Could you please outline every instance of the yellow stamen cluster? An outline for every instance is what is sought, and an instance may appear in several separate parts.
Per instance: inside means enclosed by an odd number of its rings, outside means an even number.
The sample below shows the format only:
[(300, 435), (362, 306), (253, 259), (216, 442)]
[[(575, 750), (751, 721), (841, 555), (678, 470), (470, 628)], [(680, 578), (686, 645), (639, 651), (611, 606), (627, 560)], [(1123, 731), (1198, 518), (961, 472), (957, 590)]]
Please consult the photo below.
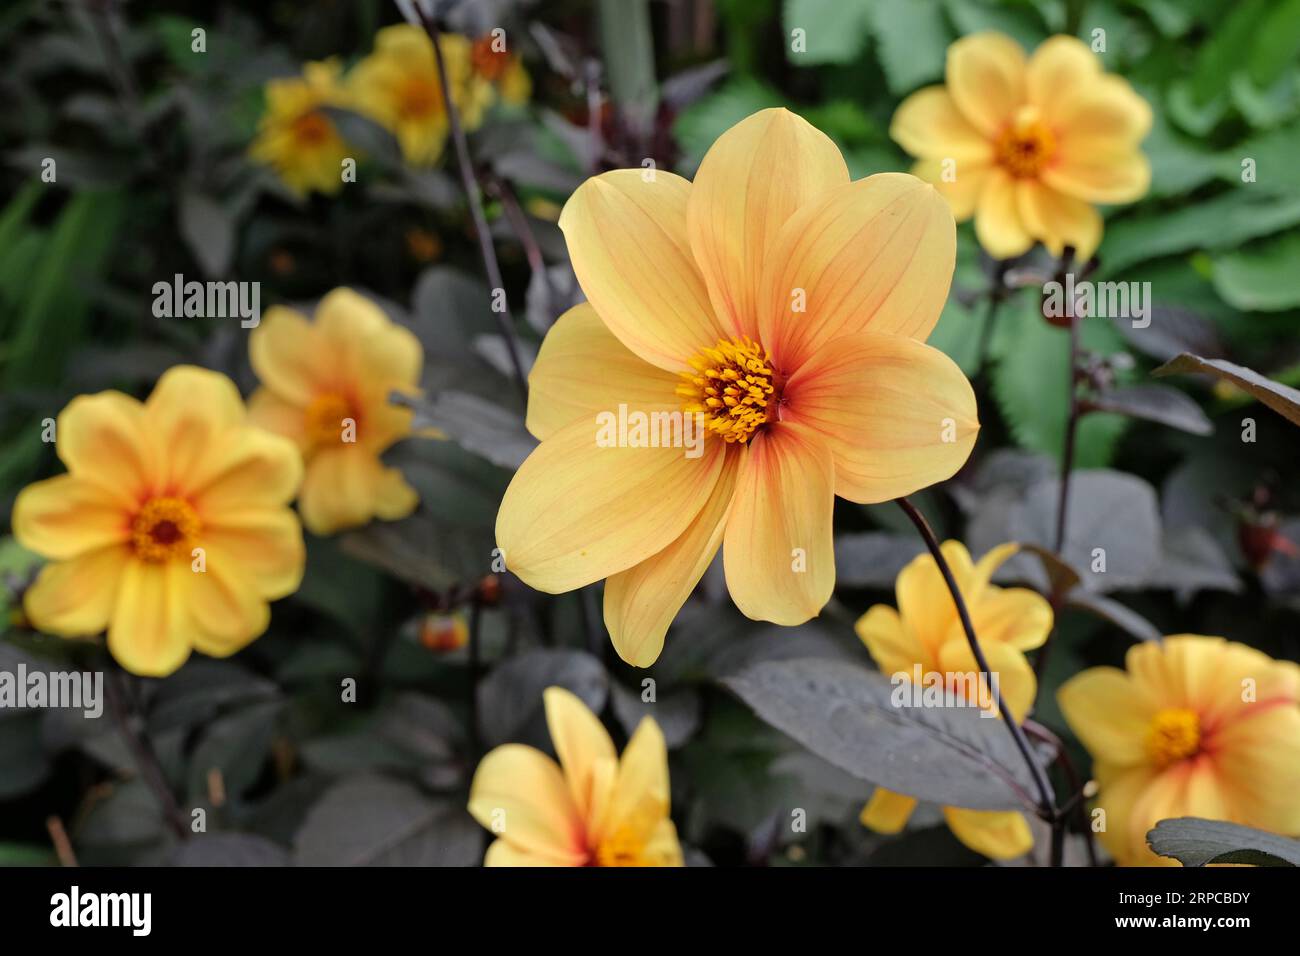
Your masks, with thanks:
[(299, 147), (310, 147), (319, 145), (329, 140), (335, 136), (335, 131), (332, 123), (323, 113), (316, 111), (309, 111), (301, 115), (291, 123), (292, 138)]
[(201, 526), (197, 513), (185, 500), (169, 497), (149, 499), (133, 519), (131, 529), (131, 544), (137, 557), (148, 562), (161, 562), (178, 557), (188, 559)]
[(1157, 712), (1147, 732), (1146, 747), (1149, 758), (1157, 767), (1162, 769), (1194, 755), (1199, 751), (1201, 742), (1201, 728), (1198, 714), (1186, 708), (1167, 708)]
[(355, 421), (351, 403), (343, 396), (333, 393), (323, 393), (312, 400), (305, 413), (305, 430), (309, 443), (314, 446), (318, 445), (341, 444), (346, 419), (351, 418)]
[(690, 361), (693, 371), (680, 373), (685, 381), (676, 388), (677, 394), (684, 399), (683, 409), (688, 413), (703, 413), (708, 429), (729, 442), (747, 442), (756, 430), (769, 420), (771, 404), (775, 393), (774, 372), (768, 352), (747, 337), (743, 339), (721, 341), (712, 348), (705, 349)]
[(994, 143), (994, 155), (996, 162), (1015, 178), (1032, 178), (1037, 176), (1053, 157), (1056, 151), (1056, 140), (1051, 130), (1039, 117), (1035, 109), (1027, 107), (1020, 111), (1010, 124), (1000, 133)]

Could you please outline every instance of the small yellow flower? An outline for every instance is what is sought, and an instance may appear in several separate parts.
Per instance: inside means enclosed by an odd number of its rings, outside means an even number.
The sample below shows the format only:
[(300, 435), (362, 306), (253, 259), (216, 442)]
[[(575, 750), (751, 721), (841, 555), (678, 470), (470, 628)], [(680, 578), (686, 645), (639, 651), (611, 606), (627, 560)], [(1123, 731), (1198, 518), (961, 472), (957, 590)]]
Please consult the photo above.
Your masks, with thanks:
[(472, 48), (472, 61), (475, 74), (491, 84), (504, 103), (517, 106), (526, 103), (531, 96), (532, 84), (521, 57), (503, 48), (501, 38), (492, 34), (487, 34), (475, 41)]
[[(911, 678), (918, 664), (923, 674), (942, 674), (948, 687), (982, 688), (980, 669), (972, 653), (952, 598), (933, 557), (926, 553), (912, 560), (895, 581), (898, 609), (876, 604), (856, 623), (856, 631), (882, 672), (888, 675), (903, 674)], [(1034, 591), (1018, 588), (1001, 588), (989, 582), (997, 569), (1018, 550), (1018, 544), (1002, 544), (973, 564), (965, 547), (958, 541), (946, 541), (941, 547), (969, 610), (974, 627), (1004, 700), (1017, 720), (1021, 720), (1032, 706), (1036, 691), (1036, 678), (1023, 652), (1043, 645), (1053, 627), (1053, 614), (1049, 603)], [(964, 845), (993, 859), (1010, 859), (1026, 853), (1034, 844), (1026, 817), (1015, 811), (982, 811), (947, 806), (942, 810), (951, 830)], [(903, 828), (917, 803), (915, 798), (878, 788), (861, 814), (863, 824), (878, 832), (895, 833)]]
[(336, 59), (305, 64), (302, 78), (272, 80), (265, 87), (266, 112), (260, 121), (258, 135), (248, 150), (251, 158), (272, 168), (292, 191), (302, 196), (313, 190), (327, 194), (336, 194), (342, 186), (342, 161), (352, 153), (322, 106), (348, 106), (345, 90), (340, 82), (340, 67)]
[(295, 592), (302, 578), (305, 556), (300, 525), (288, 506), (302, 477), (302, 465), (290, 442), (248, 424), (244, 405), (232, 381), (216, 372), (181, 365), (165, 372), (146, 403), (113, 391), (75, 398), (58, 416), (56, 449), (69, 473), (27, 486), (16, 499), (11, 523), (19, 543), (50, 560), (24, 598), (25, 614), (38, 629), (65, 637), (95, 635), (107, 629), (108, 649), (123, 667), (139, 675), (164, 676), (179, 668), (194, 649), (213, 657), (231, 656), (265, 631), (269, 621), (268, 602)]
[(256, 424), (294, 440), (307, 464), (298, 506), (305, 526), (314, 533), (322, 535), (365, 524), (376, 517), (391, 521), (411, 514), (419, 499), (398, 470), (382, 465), (380, 454), (411, 432), (411, 411), (388, 401), (392, 390), (417, 391), (421, 373), (422, 353), (418, 339), (408, 330), (391, 322), (378, 306), (349, 289), (341, 288), (326, 295), (317, 306), (314, 323), (287, 307), (269, 308), (250, 338), (250, 361), (262, 385), (250, 399), (250, 417)]
[[(407, 23), (381, 29), (376, 37), (374, 52), (357, 64), (348, 80), (357, 107), (390, 130), (397, 137), (405, 160), (415, 166), (430, 166), (440, 158), (449, 128), (433, 46), (425, 30)], [(441, 34), (439, 40), (445, 60), (453, 100), (466, 130), (478, 128), (493, 96), (491, 84), (474, 74), (471, 42), (458, 34)]]
[(1146, 844), (1146, 834), (1159, 820), (1188, 816), (1233, 822), (1286, 835), (1300, 835), (1300, 670), (1294, 663), (1275, 661), (1258, 650), (1217, 637), (1179, 635), (1130, 647), (1125, 668), (1093, 667), (1068, 680), (1059, 690), (1058, 699), (1067, 722), (1094, 759), (1093, 774), (1099, 785), (1097, 808), (1105, 813), (1099, 838), (1120, 865), (1176, 865), (1176, 861), (1155, 855)]
[(899, 106), (891, 125), (891, 137), (918, 160), (913, 172), (936, 186), (950, 202), (958, 222), (975, 217), (976, 236), (986, 251), (998, 260), (1019, 256), (1039, 240), (1056, 256), (1066, 244), (1073, 246), (1080, 261), (1090, 258), (1102, 239), (1102, 219), (1092, 204), (1130, 203), (1142, 197), (1149, 187), (1151, 167), (1138, 146), (1151, 128), (1152, 110), (1122, 77), (1104, 74), (1100, 60), (1082, 41), (1062, 34), (1048, 39), (1028, 59), (1016, 41), (999, 33), (983, 32), (953, 42), (947, 52), (946, 85), (927, 87), (911, 95)]
[[(728, 589), (748, 617), (790, 625), (816, 617), (834, 590), (832, 511), (836, 495), (857, 502), (883, 502), (948, 478), (967, 460), (979, 429), (972, 387), (949, 357), (924, 343), (937, 321), (954, 270), (955, 228), (949, 208), (932, 188), (909, 174), (882, 174), (852, 183), (843, 158), (829, 138), (792, 113), (777, 108), (756, 113), (724, 133), (707, 153), (693, 183), (663, 170), (622, 169), (591, 178), (569, 198), (560, 220), (578, 280), (589, 301), (566, 312), (548, 333), (531, 374), (527, 427), (542, 442), (517, 472), (500, 506), (495, 534), (508, 568), (535, 589), (559, 594), (605, 578), (604, 618), (619, 656), (638, 667), (655, 662), (671, 622), (721, 546)], [(621, 408), (663, 423), (677, 416), (676, 438), (601, 442), (599, 422), (619, 415)], [(701, 426), (692, 450), (681, 437)]]
[(483, 758), (473, 778), (468, 808), (475, 819), (498, 836), (486, 852), (486, 866), (683, 866), (682, 853), (670, 815), (670, 795), (666, 745), (662, 733), (653, 718), (643, 717), (620, 759), (604, 726), (579, 698), (559, 686), (544, 691), (545, 716), (559, 763), (534, 748), (514, 743), (497, 747)]

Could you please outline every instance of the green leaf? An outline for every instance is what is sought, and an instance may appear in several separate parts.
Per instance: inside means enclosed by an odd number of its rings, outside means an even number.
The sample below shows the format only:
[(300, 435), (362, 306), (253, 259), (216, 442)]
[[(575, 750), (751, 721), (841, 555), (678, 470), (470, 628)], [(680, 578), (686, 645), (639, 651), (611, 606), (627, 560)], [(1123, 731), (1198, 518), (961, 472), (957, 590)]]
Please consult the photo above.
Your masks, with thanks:
[(1156, 854), (1177, 859), (1185, 866), (1199, 867), (1212, 863), (1234, 863), (1261, 866), (1300, 866), (1300, 841), (1238, 824), (1192, 817), (1161, 820), (1147, 835), (1147, 843)]
[(1202, 358), (1185, 352), (1153, 371), (1152, 375), (1161, 376), (1180, 374), (1204, 373), (1229, 382), (1253, 396), (1295, 424), (1300, 425), (1300, 391), (1267, 378), (1248, 368), (1223, 360)]
[(289, 865), (289, 854), (285, 849), (263, 837), (245, 833), (219, 832), (194, 836), (176, 846), (169, 860), (169, 865), (184, 867), (280, 867)]
[(494, 669), (479, 685), (477, 690), (482, 736), (486, 744), (494, 745), (517, 739), (523, 733), (536, 730), (543, 721), (543, 693), (549, 686), (561, 686), (573, 692), (596, 714), (604, 709), (610, 685), (604, 667), (598, 659), (586, 652), (556, 649), (543, 649), (520, 654), (508, 659)]
[(991, 810), (1021, 809), (1033, 787), (1029, 772), (1001, 719), (981, 717), (977, 708), (948, 706), (930, 707), (899, 706), (894, 703), (895, 687), (885, 675), (849, 664), (804, 659), (761, 663), (722, 681), (764, 720), (831, 763), (861, 779), (920, 799), (945, 805)]
[[(1295, 189), (1294, 158), (1300, 151), (1300, 121), (1258, 135), (1222, 152), (1218, 164), (1218, 172), (1221, 178), (1237, 186), (1247, 185), (1252, 189), (1289, 196), (1293, 194)], [(1243, 162), (1252, 160), (1254, 183), (1243, 183)]]
[[(865, 0), (785, 0), (782, 14), (783, 36), (787, 60), (797, 66), (810, 66), (828, 63), (846, 63), (855, 59), (863, 47), (871, 5)], [(804, 49), (795, 49), (795, 30), (802, 31)]]
[(709, 148), (722, 133), (751, 114), (763, 109), (789, 105), (783, 93), (752, 77), (746, 76), (730, 80), (715, 92), (700, 99), (680, 115), (674, 123), (674, 135), (684, 155), (681, 167), (683, 172), (691, 172), (696, 168)]
[(991, 4), (977, 0), (945, 0), (944, 6), (951, 21), (960, 35), (964, 35), (991, 30), (1003, 33), (1018, 41), (1027, 51), (1032, 52), (1047, 36), (1048, 32), (1039, 13), (1027, 4), (1015, 5)]
[(1300, 306), (1300, 269), (1295, 268), (1300, 259), (1300, 232), (1292, 231), (1253, 245), (1226, 253), (1213, 259), (1212, 281), (1215, 289), (1229, 304), (1244, 311), (1280, 311)]
[(884, 70), (890, 92), (898, 96), (909, 92), (927, 82), (939, 80), (943, 77), (948, 47), (953, 38), (945, 24), (939, 0), (877, 0), (869, 7), (868, 22), (876, 42), (877, 55)]

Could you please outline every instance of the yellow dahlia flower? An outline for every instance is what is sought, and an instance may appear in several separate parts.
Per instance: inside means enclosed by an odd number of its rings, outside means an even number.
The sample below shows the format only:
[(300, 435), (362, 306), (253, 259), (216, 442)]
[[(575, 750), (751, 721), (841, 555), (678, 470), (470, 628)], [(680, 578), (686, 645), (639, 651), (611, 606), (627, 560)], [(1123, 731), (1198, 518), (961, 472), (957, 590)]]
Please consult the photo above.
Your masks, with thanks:
[(75, 398), (56, 421), (56, 450), (68, 473), (30, 485), (19, 494), (11, 517), (15, 535), (22, 545), (50, 560), (24, 598), (25, 615), (39, 630), (66, 637), (94, 635), (106, 630), (109, 651), (123, 667), (139, 675), (164, 676), (180, 668), (193, 649), (218, 658), (235, 653), (265, 631), (269, 621), (268, 602), (295, 592), (302, 578), (305, 556), (300, 526), (289, 505), (303, 472), (291, 443), (248, 424), (243, 403), (234, 384), (222, 374), (181, 365), (165, 372), (146, 403), (112, 390)]
[[(972, 653), (953, 600), (933, 557), (927, 553), (914, 558), (896, 578), (897, 611), (886, 605), (875, 605), (856, 623), (856, 630), (883, 674), (913, 676), (918, 666), (923, 675), (942, 675), (945, 687), (976, 689), (980, 668)], [(991, 577), (1018, 549), (1018, 544), (1001, 544), (973, 563), (965, 547), (959, 541), (946, 541), (941, 548), (966, 603), (978, 637), (1002, 696), (1018, 721), (1031, 709), (1036, 693), (1036, 677), (1023, 652), (1043, 645), (1053, 627), (1053, 613), (1047, 600), (1032, 590), (993, 586)], [(946, 806), (942, 811), (951, 830), (964, 845), (993, 859), (1010, 859), (1028, 852), (1034, 841), (1026, 818), (1017, 811), (984, 811)], [(915, 798), (878, 788), (861, 814), (863, 824), (881, 833), (896, 833), (905, 826), (917, 803)]]
[(313, 190), (327, 194), (336, 194), (342, 186), (342, 161), (353, 153), (322, 106), (348, 106), (347, 94), (340, 82), (341, 69), (336, 59), (305, 64), (302, 78), (271, 80), (265, 87), (266, 111), (260, 121), (257, 136), (249, 148), (249, 154), (255, 161), (271, 167), (291, 190), (302, 196)]
[(1258, 650), (1217, 637), (1179, 635), (1130, 647), (1125, 668), (1093, 667), (1066, 681), (1057, 696), (1068, 724), (1093, 757), (1093, 774), (1100, 788), (1096, 807), (1105, 813), (1099, 838), (1120, 865), (1177, 865), (1175, 860), (1157, 856), (1146, 845), (1146, 834), (1159, 820), (1188, 816), (1227, 821), (1288, 835), (1300, 834), (1300, 668), (1274, 660)]
[(250, 361), (262, 385), (249, 400), (252, 422), (293, 440), (307, 462), (298, 504), (305, 526), (319, 536), (364, 524), (376, 517), (391, 521), (411, 514), (419, 499), (398, 470), (384, 466), (379, 455), (411, 432), (412, 411), (388, 401), (393, 390), (417, 391), (421, 373), (423, 351), (412, 332), (390, 321), (375, 303), (342, 287), (327, 294), (318, 304), (313, 323), (297, 312), (279, 305), (268, 310), (250, 337)]
[(514, 743), (497, 747), (482, 759), (472, 782), (468, 811), (498, 837), (487, 850), (485, 866), (682, 866), (683, 859), (675, 828), (669, 816), (670, 796), (666, 746), (662, 733), (653, 718), (643, 717), (620, 759), (604, 726), (579, 698), (559, 686), (544, 691), (545, 716), (559, 763), (534, 748)]
[[(527, 425), (541, 443), (517, 472), (502, 501), (495, 532), (509, 569), (538, 590), (558, 594), (605, 578), (604, 618), (620, 657), (639, 667), (655, 662), (672, 619), (722, 545), (727, 585), (739, 609), (753, 619), (796, 625), (818, 614), (833, 590), (832, 512), (835, 495), (857, 502), (887, 501), (949, 477), (966, 461), (979, 428), (974, 393), (956, 364), (925, 342), (945, 301), (954, 265), (955, 229), (949, 208), (931, 187), (906, 174), (882, 174), (852, 183), (840, 152), (826, 136), (784, 109), (756, 113), (722, 135), (705, 156), (694, 183), (662, 170), (618, 170), (590, 179), (568, 200), (560, 220), (578, 279), (589, 301), (565, 313), (547, 335), (531, 374)], [(678, 431), (646, 442), (630, 430), (612, 443), (599, 427), (626, 412), (677, 422)]]
[(472, 48), (472, 61), (475, 74), (491, 84), (503, 102), (512, 105), (522, 105), (530, 99), (532, 87), (531, 80), (520, 56), (498, 48), (498, 37), (488, 33), (475, 41)]
[(890, 136), (918, 160), (913, 172), (935, 185), (950, 203), (958, 222), (974, 216), (976, 235), (989, 255), (1004, 260), (1025, 253), (1037, 239), (1058, 256), (1066, 244), (1074, 247), (1079, 260), (1089, 259), (1101, 241), (1102, 219), (1093, 204), (1129, 203), (1143, 197), (1149, 186), (1151, 167), (1138, 146), (1152, 125), (1150, 106), (1119, 76), (1104, 74), (1099, 58), (1082, 41), (1062, 34), (1048, 39), (1028, 58), (1015, 40), (995, 32), (983, 32), (957, 40), (947, 51), (946, 85), (927, 87), (906, 98), (893, 117)]
[[(408, 23), (382, 28), (376, 36), (374, 51), (354, 67), (348, 82), (358, 108), (391, 131), (397, 138), (406, 161), (416, 166), (432, 166), (440, 157), (449, 128), (433, 46), (424, 30)], [(440, 34), (440, 45), (444, 56), (453, 99), (465, 129), (472, 130), (479, 126), (493, 95), (491, 84), (474, 73), (471, 41), (457, 34)]]

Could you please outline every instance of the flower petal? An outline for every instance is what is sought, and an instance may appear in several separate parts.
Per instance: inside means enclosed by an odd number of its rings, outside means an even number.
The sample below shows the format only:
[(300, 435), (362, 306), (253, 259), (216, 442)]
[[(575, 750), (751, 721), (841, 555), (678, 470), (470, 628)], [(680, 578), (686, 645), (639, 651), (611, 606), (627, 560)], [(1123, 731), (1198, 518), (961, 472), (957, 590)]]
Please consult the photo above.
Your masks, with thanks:
[(177, 366), (167, 370), (160, 379), (145, 404), (145, 413), (151, 432), (165, 451), (160, 472), (161, 486), (184, 493), (190, 489), (191, 476), (200, 474), (213, 445), (224, 438), (226, 432), (242, 425), (247, 417), (243, 401), (233, 381), (221, 373), (192, 366)]
[(554, 686), (546, 689), (543, 696), (547, 725), (579, 818), (585, 821), (591, 819), (594, 807), (607, 799), (608, 795), (595, 793), (598, 778), (597, 767), (603, 763), (617, 761), (618, 755), (608, 733), (594, 713), (576, 695), (562, 687)]
[(685, 222), (691, 183), (662, 169), (653, 172), (653, 181), (644, 181), (643, 170), (623, 169), (590, 178), (576, 190), (565, 205), (559, 220), (579, 283), (590, 302), (607, 326), (628, 348), (645, 361), (671, 371), (683, 370), (693, 354), (723, 338), (722, 328), (715, 318), (705, 284), (692, 256)]
[(670, 793), (666, 742), (657, 723), (652, 717), (643, 717), (632, 735), (620, 760), (608, 807), (593, 827), (590, 837), (596, 846), (608, 836), (617, 835), (622, 839), (648, 844), (670, 812)]
[(1085, 262), (1090, 259), (1101, 241), (1103, 226), (1102, 217), (1091, 204), (1064, 194), (1033, 180), (1018, 180), (1016, 184), (1017, 210), (1024, 228), (1042, 243), (1053, 256), (1060, 257), (1066, 244), (1074, 248), (1076, 261)]
[(861, 812), (859, 818), (862, 824), (875, 832), (885, 834), (894, 834), (900, 832), (907, 824), (918, 802), (916, 798), (888, 790), (878, 786)]
[[(569, 424), (543, 442), (523, 463), (506, 490), (497, 518), (496, 539), (509, 569), (534, 588), (554, 594), (572, 590), (622, 571), (663, 550), (684, 532), (701, 510), (717, 482), (724, 456), (721, 440), (704, 440), (701, 458), (687, 458), (684, 448), (615, 446), (602, 448), (598, 423), (585, 417)], [(629, 413), (665, 411), (651, 408)]]
[[(949, 639), (954, 623), (960, 625), (951, 595), (933, 557), (927, 552), (914, 557), (898, 575), (895, 584), (896, 598), (900, 615), (906, 626), (929, 657), (915, 658), (928, 665), (936, 664), (940, 647)], [(969, 579), (970, 558), (965, 546), (958, 541), (951, 540), (941, 543), (941, 552), (951, 568), (964, 596), (966, 592), (962, 582)]]
[(195, 571), (192, 564), (187, 568), (185, 608), (193, 627), (192, 642), (196, 650), (213, 657), (227, 657), (239, 651), (265, 632), (271, 619), (269, 607), (248, 571), (230, 554), (208, 544), (205, 548), (205, 571)]
[(1039, 647), (1045, 642), (1053, 626), (1054, 617), (1050, 603), (1038, 593), (1028, 589), (1018, 588), (995, 588), (988, 589), (980, 600), (968, 600), (973, 623), (981, 641), (998, 642), (1023, 652)]
[(227, 431), (196, 466), (186, 483), (194, 504), (205, 522), (224, 512), (283, 505), (292, 499), (302, 481), (303, 467), (301, 456), (291, 441), (281, 436), (252, 426)]
[(1071, 90), (1070, 94), (1062, 97), (1052, 115), (1053, 123), (1060, 132), (1059, 147), (1064, 154), (1102, 150), (1116, 150), (1136, 147), (1150, 131), (1153, 119), (1151, 107), (1122, 77), (1106, 74)]
[(502, 837), (491, 843), (485, 855), (484, 867), (556, 867), (569, 865), (556, 858), (519, 849)]
[(780, 108), (758, 111), (723, 133), (708, 150), (695, 176), (686, 210), (691, 249), (706, 282), (712, 306), (731, 336), (758, 338), (756, 310), (763, 264), (781, 226), (798, 210), (833, 188), (849, 183), (849, 174), (842, 155), (831, 139), (794, 113)]
[(975, 228), (977, 239), (986, 252), (996, 259), (1009, 259), (1024, 254), (1033, 244), (1033, 238), (1027, 230), (1020, 217), (1017, 198), (1016, 181), (1001, 168), (994, 168), (987, 177), (979, 198), (975, 219)]
[(418, 504), (418, 493), (407, 484), (400, 471), (387, 467), (374, 455), (359, 447), (339, 447), (320, 450), (309, 461), (299, 497), (299, 507), (305, 527), (315, 535), (329, 535), (345, 529), (364, 525), (376, 517), (386, 520), (396, 520), (410, 514)]
[(1252, 826), (1284, 834), (1300, 834), (1300, 802), (1295, 799), (1300, 789), (1300, 708), (1293, 706), (1273, 706), (1256, 716), (1232, 722), (1214, 735), (1215, 765), (1224, 790), (1229, 795), (1239, 820)]
[(306, 451), (309, 446), (306, 424), (306, 410), (301, 406), (286, 400), (266, 386), (262, 386), (251, 395), (248, 402), (248, 420), (250, 424), (273, 432), (289, 439), (302, 451)]
[(931, 86), (917, 91), (904, 99), (895, 112), (891, 121), (889, 135), (913, 157), (940, 159), (950, 158), (976, 161), (977, 165), (987, 164), (993, 154), (990, 140), (965, 117), (946, 88), (942, 86)]
[(974, 390), (958, 366), (943, 352), (910, 338), (866, 332), (835, 339), (816, 351), (789, 379), (784, 390), (783, 420), (801, 423), (816, 431), (830, 446), (835, 460), (835, 494), (859, 503), (875, 503), (901, 497), (953, 476), (967, 460), (973, 448), (979, 428)]
[(418, 384), (424, 356), (419, 341), (410, 330), (393, 322), (375, 302), (344, 286), (333, 290), (322, 298), (315, 311), (315, 322), (325, 342), (332, 348), (346, 374), (352, 381), (412, 386)]
[(604, 620), (616, 650), (625, 662), (638, 667), (648, 667), (658, 659), (669, 626), (711, 563), (721, 544), (743, 453), (741, 449), (729, 445), (723, 468), (711, 494), (699, 513), (681, 535), (664, 549), (626, 570), (612, 576), (606, 581), (604, 593)]
[(1146, 762), (1144, 743), (1148, 728), (1157, 708), (1155, 703), (1125, 671), (1112, 667), (1096, 667), (1085, 670), (1066, 681), (1058, 691), (1058, 702), (1068, 724), (1096, 761), (1103, 761), (1117, 767), (1135, 766)]
[[(981, 641), (981, 646), (1000, 695), (1017, 721), (1023, 720), (1033, 706), (1037, 690), (1037, 681), (1033, 669), (1021, 652), (1005, 644)], [(964, 631), (958, 621), (938, 653), (938, 670), (946, 674), (968, 675), (970, 681), (965, 685), (979, 694), (974, 702), (991, 713), (996, 710), (991, 689), (987, 685)]]
[(855, 624), (855, 630), (882, 673), (890, 676), (902, 672), (910, 676), (913, 665), (919, 662), (924, 666), (924, 648), (917, 642), (909, 629), (905, 627), (897, 611), (888, 605), (879, 604), (871, 607)]
[(724, 568), (729, 591), (739, 610), (752, 619), (788, 625), (800, 624), (816, 616), (828, 601), (834, 588), (835, 573), (831, 522), (834, 498), (833, 458), (828, 444), (809, 428), (800, 424), (783, 422), (763, 429), (753, 438), (741, 464), (733, 503), (724, 535)]
[(1026, 97), (1026, 58), (1023, 50), (1017, 42), (1006, 35), (994, 32), (982, 32), (963, 37), (950, 45), (947, 52), (946, 81), (948, 91), (964, 116), (987, 137), (995, 136), (1017, 108), (1024, 104)]
[(635, 406), (664, 404), (675, 400), (675, 390), (681, 378), (641, 359), (612, 334), (590, 304), (584, 303), (572, 308), (562, 315), (547, 333), (529, 377), (527, 429), (540, 440), (544, 440), (566, 425), (584, 416), (593, 419), (601, 411), (617, 412), (620, 403)]
[(205, 544), (227, 556), (248, 573), (250, 588), (263, 599), (272, 600), (287, 596), (297, 590), (303, 577), (305, 553), (301, 524), (293, 512), (288, 507), (222, 513), (204, 527), (202, 537)]
[(833, 190), (795, 214), (782, 229), (766, 267), (759, 313), (761, 337), (781, 371), (794, 372), (816, 349), (837, 337), (863, 331), (901, 335), (924, 341), (937, 322), (947, 295), (955, 260), (955, 222), (947, 202), (929, 185), (906, 173), (882, 173)]
[(507, 744), (495, 748), (482, 759), (472, 781), (468, 810), (475, 819), (518, 851), (544, 857), (560, 866), (582, 866), (588, 856), (583, 826), (559, 766), (550, 758), (534, 748), (518, 744)]
[(259, 324), (250, 332), (249, 347), (251, 364), (261, 384), (286, 402), (306, 408), (320, 388), (322, 375), (328, 373), (331, 364), (322, 360), (323, 352), (320, 339), (311, 323), (301, 313), (282, 306), (273, 306), (265, 311)]
[(963, 222), (974, 215), (984, 186), (993, 168), (990, 163), (970, 160), (954, 160), (950, 172), (945, 167), (946, 159), (922, 159), (913, 166), (912, 174), (931, 184), (948, 203), (956, 222)]
[(106, 629), (113, 613), (123, 567), (130, 559), (130, 549), (121, 545), (105, 547), (71, 559), (47, 564), (23, 595), (23, 605), (26, 616), (36, 628), (46, 633), (67, 637), (99, 634)]
[(983, 811), (952, 807), (943, 807), (945, 819), (953, 833), (965, 846), (994, 860), (1007, 860), (1022, 856), (1033, 848), (1033, 836), (1025, 816), (1017, 811)]
[(159, 479), (161, 455), (158, 445), (149, 428), (143, 404), (118, 392), (106, 391), (74, 398), (58, 416), (56, 450), (59, 457), (74, 475), (99, 485), (128, 507), (135, 507), (152, 493)]
[(108, 630), (107, 645), (112, 655), (123, 668), (139, 676), (164, 677), (179, 669), (191, 653), (184, 600), (188, 583), (183, 576), (191, 574), (188, 564), (177, 561), (153, 563), (130, 559), (123, 568), (116, 604)]
[(1062, 154), (1060, 160), (1044, 169), (1042, 173), (1042, 181), (1057, 191), (1087, 202), (1112, 204), (1132, 202), (1144, 196), (1149, 189), (1151, 173), (1149, 160), (1137, 147), (1120, 149), (1092, 150)]
[(60, 560), (128, 541), (130, 533), (129, 513), (119, 499), (100, 485), (68, 473), (27, 485), (16, 498), (11, 518), (14, 535), (22, 546), (49, 559)]
[(1061, 105), (1068, 102), (1094, 85), (1102, 72), (1102, 61), (1084, 42), (1075, 37), (1062, 34), (1050, 37), (1038, 46), (1028, 61), (1025, 79), (1028, 102), (1038, 107), (1044, 114), (1056, 119)]

